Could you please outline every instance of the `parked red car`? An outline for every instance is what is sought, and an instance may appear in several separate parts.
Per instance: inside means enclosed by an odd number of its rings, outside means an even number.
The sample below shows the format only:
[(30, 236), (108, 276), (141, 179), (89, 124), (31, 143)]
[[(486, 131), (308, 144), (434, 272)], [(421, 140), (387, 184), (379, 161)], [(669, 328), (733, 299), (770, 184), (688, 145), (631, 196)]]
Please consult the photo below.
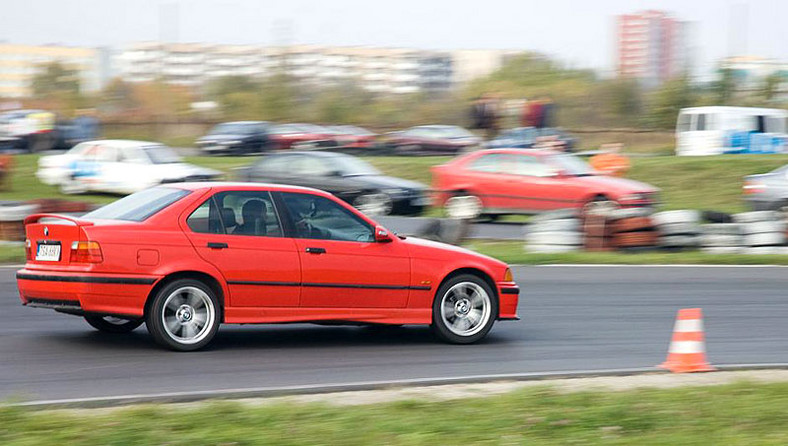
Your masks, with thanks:
[(321, 127), (308, 124), (280, 124), (272, 127), (269, 133), (269, 137), (275, 150), (284, 150), (292, 148), (298, 150), (306, 150), (322, 148), (333, 148), (338, 146), (337, 141)]
[(182, 351), (200, 349), (214, 336), (220, 324), (312, 322), (391, 324), (429, 324), (440, 338), (453, 343), (472, 343), (484, 337), (497, 319), (516, 319), (519, 290), (506, 263), (460, 248), (413, 238), (397, 237), (342, 201), (325, 192), (299, 187), (232, 183), (182, 183), (152, 188), (126, 197), (78, 218), (45, 214), (34, 215), (26, 218), (27, 264), (16, 275), (22, 303), (84, 317), (90, 325), (104, 332), (129, 332), (145, 322), (155, 341), (169, 348)]
[[(622, 207), (651, 206), (656, 204), (658, 190), (650, 185), (631, 180), (600, 175), (586, 163), (574, 155), (540, 150), (505, 149), (491, 149), (472, 153), (455, 159), (446, 164), (432, 168), (433, 182), (437, 204), (446, 206), (450, 214), (455, 211), (452, 206), (461, 204), (466, 215), (469, 207), (475, 210), (471, 216), (482, 214), (493, 216), (505, 214), (532, 213), (565, 208), (582, 208), (601, 201), (614, 203)], [(463, 197), (457, 200), (453, 197)]]

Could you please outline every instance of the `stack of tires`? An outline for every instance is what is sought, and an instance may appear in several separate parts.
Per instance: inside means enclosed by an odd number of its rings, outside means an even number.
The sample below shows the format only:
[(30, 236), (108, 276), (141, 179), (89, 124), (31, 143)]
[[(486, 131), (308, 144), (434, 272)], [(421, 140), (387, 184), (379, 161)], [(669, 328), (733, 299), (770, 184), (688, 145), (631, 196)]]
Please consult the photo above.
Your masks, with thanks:
[(743, 249), (743, 245), (742, 224), (730, 222), (728, 223), (712, 223), (701, 225), (701, 240), (702, 251), (713, 254), (726, 254), (741, 253)]
[(628, 251), (650, 249), (657, 246), (658, 236), (651, 213), (651, 209), (647, 208), (630, 208), (616, 210), (609, 215), (612, 237), (612, 244), (615, 249)]
[(34, 204), (30, 204), (16, 201), (5, 201), (0, 203), (0, 241), (9, 242), (24, 242), (25, 238), (24, 223), (24, 219), (31, 214), (38, 212), (38, 206)]
[(740, 225), (742, 237), (743, 252), (749, 254), (788, 254), (788, 248), (786, 248), (786, 224), (780, 213), (773, 211), (756, 211), (737, 214), (733, 215), (733, 221)]
[(701, 215), (699, 211), (693, 210), (675, 210), (673, 211), (666, 211), (657, 213), (652, 216), (652, 220), (656, 228), (659, 235), (658, 244), (661, 248), (672, 250), (697, 249), (701, 243), (701, 226), (700, 228)]
[(556, 253), (577, 251), (582, 248), (584, 236), (582, 231), (581, 221), (574, 210), (561, 210), (546, 213), (533, 217), (530, 224), (526, 226), (526, 251), (538, 253)]
[(604, 212), (589, 213), (584, 220), (585, 244), (586, 250), (598, 252), (603, 251), (611, 251), (617, 249), (626, 250), (643, 249), (653, 247), (656, 243), (657, 237), (650, 218), (651, 208), (627, 208), (625, 209), (611, 209)]

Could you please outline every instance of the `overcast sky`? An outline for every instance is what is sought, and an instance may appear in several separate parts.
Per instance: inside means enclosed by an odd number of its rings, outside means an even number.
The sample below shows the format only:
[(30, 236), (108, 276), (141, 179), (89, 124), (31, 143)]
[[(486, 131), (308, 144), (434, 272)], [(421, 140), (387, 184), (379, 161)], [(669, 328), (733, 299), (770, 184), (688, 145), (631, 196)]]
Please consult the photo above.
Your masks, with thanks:
[(550, 0), (544, 1), (522, 0), (312, 0), (1, 0), (0, 5), (0, 40), (16, 43), (42, 44), (47, 43), (94, 46), (120, 46), (126, 43), (147, 40), (190, 42), (272, 44), (277, 43), (301, 43), (335, 45), (401, 46), (442, 49), (465, 48), (507, 48), (536, 50), (552, 55), (573, 66), (609, 70), (613, 63), (614, 15), (646, 9), (662, 9), (673, 13), (676, 17), (693, 22), (695, 60), (700, 72), (707, 72), (712, 62), (731, 53), (745, 53), (788, 60), (788, 0)]

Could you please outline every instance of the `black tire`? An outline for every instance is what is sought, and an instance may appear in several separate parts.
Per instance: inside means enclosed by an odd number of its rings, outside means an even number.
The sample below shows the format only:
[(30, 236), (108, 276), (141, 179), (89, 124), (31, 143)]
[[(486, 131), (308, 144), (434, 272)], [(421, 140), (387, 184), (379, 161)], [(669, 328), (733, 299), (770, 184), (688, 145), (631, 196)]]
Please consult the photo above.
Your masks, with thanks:
[(91, 326), (104, 333), (112, 333), (117, 334), (128, 333), (136, 329), (144, 322), (142, 319), (136, 320), (116, 318), (111, 316), (89, 315), (85, 315), (84, 318)]
[[(478, 341), (485, 337), (492, 327), (498, 316), (498, 300), (496, 294), (485, 281), (476, 275), (468, 274), (462, 274), (452, 278), (441, 285), (436, 293), (432, 308), (432, 321), (431, 328), (434, 334), (443, 341), (455, 344), (470, 344)], [(443, 315), (443, 307), (452, 307), (443, 303), (449, 295), (459, 284), (472, 284), (487, 293), (487, 314), (482, 314), (478, 325), (469, 328), (469, 333), (465, 335), (457, 333)], [(456, 312), (458, 303), (454, 303)], [(471, 314), (467, 312), (466, 317)], [(474, 310), (472, 306), (470, 311)]]
[[(218, 330), (222, 318), (220, 305), (214, 292), (203, 282), (193, 279), (179, 279), (168, 284), (160, 289), (153, 299), (146, 315), (146, 325), (151, 335), (157, 343), (167, 348), (178, 351), (192, 351), (200, 349), (210, 342)], [(203, 307), (206, 311), (205, 329), (200, 328), (195, 336), (189, 336), (185, 325), (199, 324), (197, 317)], [(193, 293), (203, 306), (187, 303), (177, 304), (179, 300), (188, 301), (192, 295), (188, 293)], [(165, 326), (165, 318), (171, 319), (177, 327), (173, 329)], [(172, 297), (178, 309), (174, 311), (173, 306), (166, 306)], [(173, 331), (180, 329), (186, 335), (180, 337)], [(188, 306), (190, 310), (184, 310), (184, 306)]]

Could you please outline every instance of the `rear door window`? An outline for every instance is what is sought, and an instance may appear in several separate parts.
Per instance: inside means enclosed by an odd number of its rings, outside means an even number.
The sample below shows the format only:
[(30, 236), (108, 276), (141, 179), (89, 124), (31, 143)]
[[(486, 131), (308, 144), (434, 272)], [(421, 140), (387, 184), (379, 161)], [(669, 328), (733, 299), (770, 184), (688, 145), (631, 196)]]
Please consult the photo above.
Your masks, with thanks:
[(88, 219), (102, 219), (136, 221), (143, 221), (184, 197), (190, 194), (191, 191), (181, 189), (164, 187), (154, 187), (127, 196), (123, 198), (84, 215), (83, 218)]
[(230, 191), (217, 193), (195, 210), (187, 219), (187, 224), (193, 232), (235, 235), (275, 237), (282, 237), (283, 233), (281, 224), (269, 191), (253, 191)]

